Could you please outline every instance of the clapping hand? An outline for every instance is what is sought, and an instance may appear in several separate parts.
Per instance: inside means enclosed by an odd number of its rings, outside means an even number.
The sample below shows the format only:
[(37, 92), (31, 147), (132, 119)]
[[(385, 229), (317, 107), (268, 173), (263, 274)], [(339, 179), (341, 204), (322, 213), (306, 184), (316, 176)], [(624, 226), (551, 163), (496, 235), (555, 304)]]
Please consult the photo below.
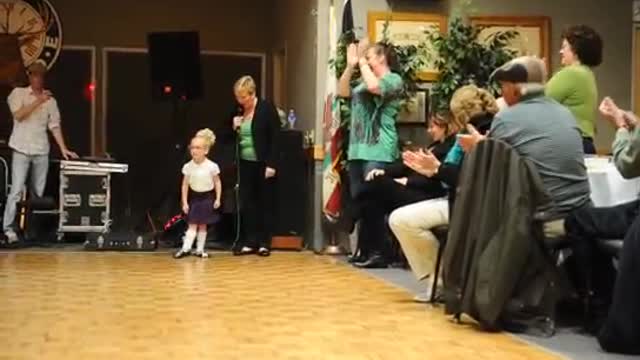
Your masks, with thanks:
[(619, 115), (621, 111), (617, 105), (615, 103), (610, 97), (605, 97), (602, 101), (599, 107), (599, 110), (602, 115), (606, 117), (614, 117)]
[(357, 46), (358, 52), (359, 59), (360, 58), (365, 58), (366, 56), (366, 52), (369, 48), (369, 42), (368, 38), (362, 38), (358, 43), (358, 48)]
[(421, 149), (417, 151), (405, 151), (402, 156), (404, 164), (416, 172), (425, 176), (430, 177), (434, 176), (437, 172), (441, 164), (439, 160), (429, 151), (425, 152), (425, 151)]
[(601, 103), (599, 107), (600, 113), (617, 127), (619, 128), (626, 127), (626, 123), (623, 114), (623, 112), (615, 103), (610, 97), (605, 97)]
[(474, 148), (476, 144), (485, 139), (487, 137), (481, 134), (480, 134), (474, 126), (470, 124), (467, 124), (467, 130), (470, 134), (460, 134), (456, 137), (459, 144), (466, 153), (470, 152)]
[(359, 60), (358, 47), (359, 46), (354, 43), (353, 43), (348, 46), (347, 51), (347, 63), (350, 67), (354, 67), (358, 65)]
[(357, 44), (355, 43), (350, 44), (347, 49), (347, 63), (350, 67), (354, 67), (358, 65), (360, 60), (361, 59), (365, 58), (367, 49), (369, 48), (369, 43), (367, 38), (360, 40)]

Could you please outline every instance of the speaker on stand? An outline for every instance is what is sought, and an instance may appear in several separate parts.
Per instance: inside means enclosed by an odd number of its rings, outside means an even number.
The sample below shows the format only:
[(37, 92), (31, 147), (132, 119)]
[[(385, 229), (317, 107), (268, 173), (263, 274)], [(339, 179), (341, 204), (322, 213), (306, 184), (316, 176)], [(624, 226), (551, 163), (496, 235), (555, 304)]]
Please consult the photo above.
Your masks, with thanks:
[(203, 91), (200, 56), (199, 33), (195, 31), (191, 32), (169, 32), (149, 33), (147, 40), (151, 74), (151, 94), (154, 101), (196, 100), (202, 97)]

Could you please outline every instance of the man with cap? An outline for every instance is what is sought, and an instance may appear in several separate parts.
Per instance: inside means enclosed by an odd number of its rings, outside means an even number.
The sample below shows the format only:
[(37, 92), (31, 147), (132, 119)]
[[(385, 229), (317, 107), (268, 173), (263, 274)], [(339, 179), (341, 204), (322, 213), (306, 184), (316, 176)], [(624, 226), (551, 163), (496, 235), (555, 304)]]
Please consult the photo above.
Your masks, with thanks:
[(11, 179), (11, 189), (6, 202), (3, 223), (3, 229), (9, 244), (14, 243), (18, 240), (14, 227), (16, 215), (16, 205), (26, 187), (26, 181), (30, 171), (30, 190), (34, 196), (42, 197), (45, 188), (49, 163), (49, 154), (50, 146), (46, 130), (50, 130), (60, 149), (61, 155), (66, 159), (78, 157), (75, 153), (69, 150), (65, 144), (61, 128), (61, 118), (57, 103), (50, 92), (44, 88), (44, 78), (47, 69), (44, 64), (37, 62), (28, 67), (29, 87), (16, 87), (8, 97), (8, 104), (13, 117), (13, 128), (8, 145), (12, 150)]
[[(492, 76), (500, 83), (503, 97), (509, 107), (496, 114), (488, 136), (508, 143), (521, 155), (531, 160), (537, 168), (546, 190), (554, 202), (554, 210), (560, 214), (567, 214), (590, 203), (590, 191), (584, 158), (581, 134), (572, 114), (565, 107), (544, 95), (544, 86), (546, 79), (546, 69), (543, 61), (536, 57), (524, 56), (512, 60), (496, 70)], [(466, 152), (485, 137), (470, 126), (468, 135), (460, 135), (458, 140)]]

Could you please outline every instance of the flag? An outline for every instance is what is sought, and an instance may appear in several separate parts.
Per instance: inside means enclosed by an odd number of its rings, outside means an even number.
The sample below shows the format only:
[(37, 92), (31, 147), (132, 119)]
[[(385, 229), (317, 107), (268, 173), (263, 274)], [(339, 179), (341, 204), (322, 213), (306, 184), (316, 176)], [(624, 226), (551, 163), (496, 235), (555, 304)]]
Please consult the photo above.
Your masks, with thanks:
[[(341, 188), (341, 163), (344, 157), (342, 149), (343, 133), (341, 129), (340, 106), (336, 93), (337, 85), (337, 77), (341, 74), (336, 74), (330, 67), (327, 72), (323, 125), (324, 133), (323, 191), (323, 212), (329, 220), (336, 221), (339, 217), (342, 209)], [(329, 50), (330, 58), (335, 58), (338, 44), (337, 27), (335, 12), (335, 6), (331, 6), (329, 13)], [(354, 31), (351, 0), (345, 0), (343, 8), (342, 29), (343, 34)]]
[(349, 33), (347, 32), (352, 32), (354, 29), (353, 13), (352, 8), (351, 0), (345, 0), (344, 3), (343, 9), (342, 24), (342, 34)]

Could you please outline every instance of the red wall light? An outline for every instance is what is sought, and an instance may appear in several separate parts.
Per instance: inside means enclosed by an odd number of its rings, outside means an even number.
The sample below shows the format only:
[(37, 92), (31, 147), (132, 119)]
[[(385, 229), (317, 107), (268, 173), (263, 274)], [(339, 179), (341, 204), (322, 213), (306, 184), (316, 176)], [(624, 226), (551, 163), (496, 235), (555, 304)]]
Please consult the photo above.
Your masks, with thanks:
[(96, 85), (93, 83), (89, 83), (86, 87), (84, 91), (84, 95), (87, 100), (92, 101), (94, 100), (95, 91), (96, 89)]

